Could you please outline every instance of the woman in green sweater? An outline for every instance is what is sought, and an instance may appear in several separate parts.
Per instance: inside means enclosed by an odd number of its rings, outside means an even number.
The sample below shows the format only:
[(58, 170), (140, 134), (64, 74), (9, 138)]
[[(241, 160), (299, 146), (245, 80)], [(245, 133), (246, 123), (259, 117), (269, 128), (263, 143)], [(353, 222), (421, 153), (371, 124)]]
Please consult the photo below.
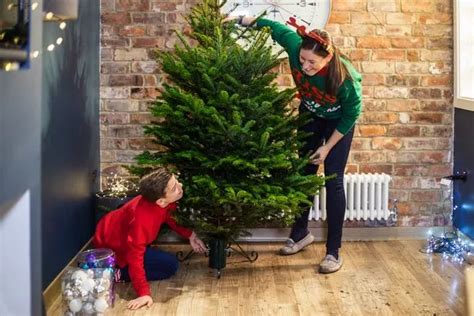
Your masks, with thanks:
[[(268, 27), (272, 30), (272, 38), (284, 48), (288, 54), (289, 62), (294, 80), (298, 89), (301, 102), (299, 112), (310, 112), (313, 118), (311, 122), (306, 125), (302, 129), (310, 134), (301, 151), (302, 155), (311, 152), (310, 161), (306, 169), (307, 174), (316, 174), (319, 164), (324, 164), (325, 174), (329, 175), (336, 174), (335, 178), (328, 180), (326, 184), (327, 198), (327, 219), (328, 229), (326, 247), (326, 255), (319, 265), (319, 273), (330, 273), (338, 271), (342, 265), (342, 258), (339, 254), (346, 203), (344, 188), (344, 173), (353, 136), (355, 123), (361, 112), (362, 98), (361, 76), (355, 69), (347, 57), (336, 48), (327, 32), (315, 29), (307, 33), (304, 27), (297, 25), (293, 17), (287, 23), (297, 28), (296, 32), (283, 24), (260, 17), (256, 22), (257, 28)], [(284, 255), (294, 254), (313, 242), (314, 238), (308, 229), (309, 210), (304, 212), (300, 218), (296, 220), (285, 246), (279, 252)], [(236, 19), (238, 23), (244, 26), (254, 25), (255, 21), (254, 17), (241, 17), (227, 18), (227, 20)]]

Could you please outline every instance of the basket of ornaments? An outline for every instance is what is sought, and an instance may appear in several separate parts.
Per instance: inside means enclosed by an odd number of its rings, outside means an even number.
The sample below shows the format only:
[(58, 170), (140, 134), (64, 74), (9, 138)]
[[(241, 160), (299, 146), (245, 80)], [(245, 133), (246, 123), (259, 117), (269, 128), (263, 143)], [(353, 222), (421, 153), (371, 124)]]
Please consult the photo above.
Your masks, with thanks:
[(109, 249), (91, 249), (79, 254), (76, 267), (68, 269), (62, 279), (62, 294), (65, 312), (64, 316), (81, 315), (101, 315), (110, 307), (112, 307), (115, 299), (114, 285), (115, 269), (115, 257), (113, 251)]

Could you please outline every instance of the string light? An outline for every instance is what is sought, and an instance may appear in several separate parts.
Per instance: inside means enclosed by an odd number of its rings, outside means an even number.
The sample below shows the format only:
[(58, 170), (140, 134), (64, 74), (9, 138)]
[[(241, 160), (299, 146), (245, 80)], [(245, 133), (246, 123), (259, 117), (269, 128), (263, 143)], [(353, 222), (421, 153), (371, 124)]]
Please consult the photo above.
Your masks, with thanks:
[(0, 67), (2, 67), (1, 69), (5, 71), (14, 71), (19, 69), (20, 67), (20, 63), (16, 62), (7, 62), (3, 64)]
[(124, 178), (119, 177), (117, 174), (113, 174), (113, 176), (106, 177), (106, 182), (105, 186), (107, 189), (97, 194), (102, 197), (106, 197), (123, 198), (131, 195), (132, 194), (136, 193), (138, 189), (137, 185), (133, 182)]
[(443, 258), (457, 263), (462, 263), (465, 259), (466, 256), (470, 256), (470, 248), (468, 244), (460, 239), (456, 232), (449, 232), (440, 237), (432, 235), (428, 238), (425, 248), (421, 251), (429, 254), (436, 253), (442, 254)]
[[(444, 233), (440, 236), (434, 236), (429, 231), (429, 237), (424, 248), (420, 249), (420, 251), (428, 254), (438, 253), (442, 254), (443, 259), (449, 260), (456, 263), (463, 263), (466, 258), (470, 258), (472, 255), (470, 251), (471, 248), (469, 244), (461, 239), (456, 231), (446, 232), (446, 218), (445, 209), (450, 209), (451, 209), (450, 216), (451, 223), (453, 219), (453, 211), (458, 209), (458, 205), (455, 205), (451, 208), (453, 200), (452, 189), (452, 181), (446, 181), (442, 180), (441, 187), (445, 187), (448, 189), (444, 190), (445, 198), (443, 204), (443, 215)], [(449, 201), (449, 207), (446, 208), (446, 201)]]
[[(51, 52), (55, 49), (56, 45), (59, 45), (58, 46), (62, 44), (64, 40), (63, 37), (58, 37), (55, 42), (56, 44), (52, 43), (47, 46), (47, 51)], [(45, 14), (45, 19), (48, 20), (52, 20), (55, 16), (54, 12), (49, 12)], [(41, 51), (37, 50), (35, 50), (30, 54), (31, 58), (37, 58), (41, 53)], [(66, 22), (62, 21), (59, 24), (59, 29), (64, 30), (66, 27)], [(37, 1), (32, 4), (32, 10), (36, 9), (39, 5)]]
[[(61, 17), (57, 16), (52, 12), (48, 12), (44, 15), (44, 19), (48, 21), (59, 20), (59, 24), (58, 26), (60, 30), (64, 30), (68, 24), (64, 21)], [(19, 69), (20, 64), (15, 62), (8, 62), (0, 65), (1, 68), (6, 71), (10, 71)], [(63, 37), (59, 36), (54, 43), (49, 44), (46, 48), (47, 51), (51, 52), (55, 49), (56, 45), (61, 45), (65, 39)], [(42, 51), (40, 50), (32, 50), (29, 54), (30, 58), (33, 59), (38, 58)], [(35, 1), (31, 3), (31, 11), (35, 11), (39, 6), (39, 1)], [(13, 3), (9, 3), (6, 10), (11, 10), (18, 6)], [(13, 44), (18, 44), (21, 38), (18, 37), (13, 37)], [(0, 35), (0, 40), (2, 40), (6, 33), (2, 32)]]

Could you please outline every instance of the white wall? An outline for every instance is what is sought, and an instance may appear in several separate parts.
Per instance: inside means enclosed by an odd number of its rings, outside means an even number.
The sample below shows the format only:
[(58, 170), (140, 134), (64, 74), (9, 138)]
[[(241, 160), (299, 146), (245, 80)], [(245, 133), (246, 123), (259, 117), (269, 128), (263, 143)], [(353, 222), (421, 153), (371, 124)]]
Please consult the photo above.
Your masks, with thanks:
[(11, 204), (1, 208), (0, 221), (0, 315), (8, 316), (25, 315), (32, 315), (31, 310), (31, 297), (30, 240), (30, 230), (25, 228), (30, 228), (30, 193), (29, 190)]

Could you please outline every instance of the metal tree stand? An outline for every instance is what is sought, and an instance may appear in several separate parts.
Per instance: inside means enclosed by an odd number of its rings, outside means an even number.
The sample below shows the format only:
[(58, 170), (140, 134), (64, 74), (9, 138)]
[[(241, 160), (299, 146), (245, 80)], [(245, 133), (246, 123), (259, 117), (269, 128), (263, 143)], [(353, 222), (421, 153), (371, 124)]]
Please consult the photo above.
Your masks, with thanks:
[[(208, 249), (205, 254), (206, 257), (209, 257), (209, 266), (214, 269), (216, 278), (220, 279), (221, 275), (221, 270), (226, 266), (225, 258), (231, 256), (233, 252), (238, 254), (243, 257), (249, 262), (251, 263), (255, 262), (258, 258), (258, 252), (254, 251), (249, 252), (245, 251), (235, 239), (231, 239), (231, 243), (226, 243), (223, 249), (223, 253), (220, 253), (210, 246), (210, 244), (207, 245)], [(184, 255), (184, 251), (179, 251), (176, 253), (177, 259), (181, 262), (191, 259), (195, 253), (192, 249)], [(231, 246), (234, 245), (235, 247)]]

